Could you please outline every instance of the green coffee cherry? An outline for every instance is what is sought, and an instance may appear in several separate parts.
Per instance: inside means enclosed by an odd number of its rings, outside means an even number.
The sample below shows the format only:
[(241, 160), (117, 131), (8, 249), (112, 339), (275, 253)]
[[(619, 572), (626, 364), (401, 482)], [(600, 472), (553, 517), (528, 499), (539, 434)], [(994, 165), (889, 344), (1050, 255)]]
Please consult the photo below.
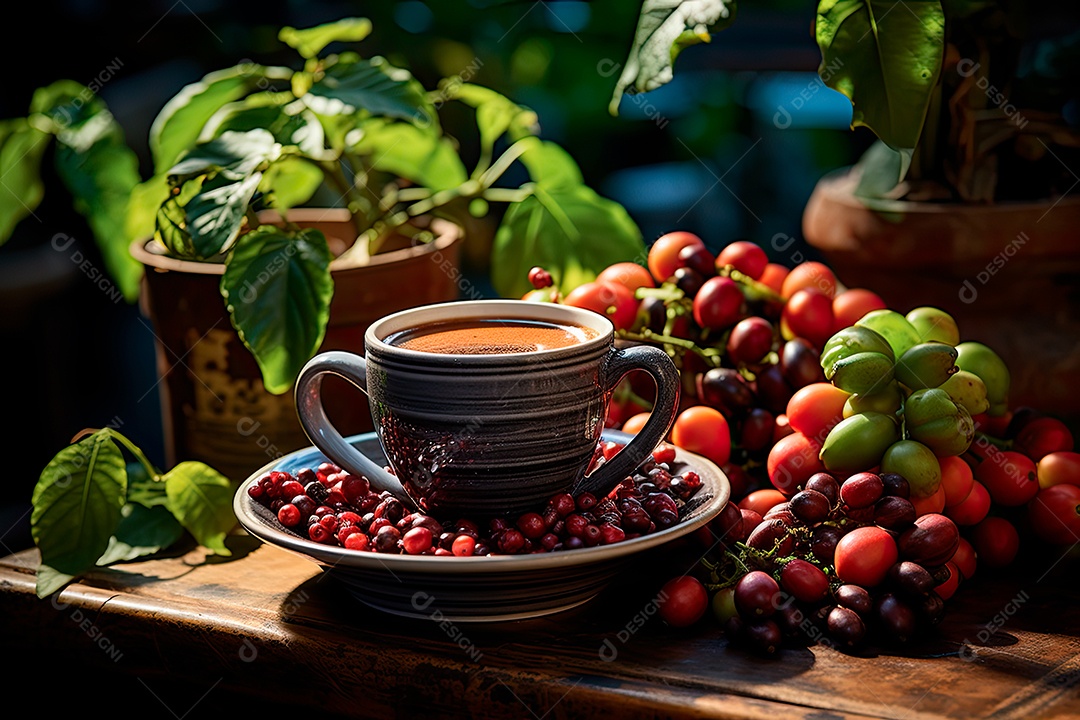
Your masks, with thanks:
[(977, 342), (964, 342), (956, 346), (958, 353), (956, 363), (961, 369), (968, 371), (979, 377), (985, 383), (989, 405), (987, 413), (992, 416), (999, 416), (1007, 412), (1010, 381), (1010, 373), (1003, 360), (991, 349), (985, 345)]
[(892, 348), (894, 357), (899, 358), (910, 348), (923, 340), (918, 332), (904, 316), (894, 310), (884, 309), (869, 311), (854, 326), (863, 327), (874, 330), (886, 339)]
[(834, 334), (826, 343), (822, 350), (821, 365), (827, 377), (831, 374), (831, 367), (844, 358), (862, 352), (877, 352), (887, 356), (891, 360), (895, 359), (892, 349), (887, 340), (874, 330), (856, 326), (852, 326), (843, 329)]
[(851, 394), (871, 394), (887, 387), (893, 380), (894, 365), (892, 360), (883, 353), (869, 351), (857, 353), (839, 360), (831, 366), (831, 372), (825, 376), (837, 387)]
[(911, 310), (905, 317), (917, 331), (922, 342), (933, 341), (938, 341), (955, 346), (960, 342), (960, 333), (955, 319), (943, 310), (930, 306), (923, 306)]
[(865, 412), (846, 418), (833, 427), (824, 441), (819, 457), (828, 472), (853, 472), (864, 471), (879, 465), (886, 449), (900, 439), (900, 428), (894, 416), (875, 412)]
[(941, 481), (941, 468), (936, 455), (925, 445), (912, 439), (904, 439), (893, 444), (884, 453), (881, 463), (881, 473), (896, 473), (904, 477), (908, 482), (912, 496), (916, 498), (928, 498), (938, 491)]
[(970, 414), (963, 405), (955, 402), (946, 391), (939, 387), (914, 391), (906, 400), (904, 406), (904, 429), (908, 438), (919, 442), (930, 448), (937, 457), (955, 456), (966, 452), (974, 438), (974, 425)]
[(849, 396), (845, 402), (843, 409), (843, 417), (847, 418), (862, 412), (876, 412), (893, 415), (899, 411), (903, 403), (904, 395), (898, 383), (894, 380), (886, 385), (884, 389), (878, 390), (868, 394), (854, 394)]
[(991, 407), (987, 395), (987, 389), (983, 380), (973, 373), (965, 370), (960, 370), (951, 376), (939, 387), (948, 393), (955, 402), (964, 406), (967, 411), (973, 416), (986, 412)]
[(958, 352), (955, 347), (938, 341), (916, 344), (905, 352), (896, 363), (895, 374), (897, 380), (907, 387), (913, 390), (938, 387), (959, 369), (956, 364)]

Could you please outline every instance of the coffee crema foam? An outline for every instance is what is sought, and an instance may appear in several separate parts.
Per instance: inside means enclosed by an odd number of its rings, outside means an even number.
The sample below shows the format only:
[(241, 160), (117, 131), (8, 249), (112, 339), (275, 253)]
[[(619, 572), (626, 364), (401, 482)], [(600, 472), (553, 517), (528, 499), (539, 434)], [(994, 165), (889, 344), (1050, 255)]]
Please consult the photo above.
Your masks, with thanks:
[(485, 355), (524, 353), (570, 347), (597, 337), (599, 333), (583, 326), (524, 320), (472, 320), (466, 321), (442, 323), (403, 331), (386, 339), (389, 344), (405, 349), (436, 354)]

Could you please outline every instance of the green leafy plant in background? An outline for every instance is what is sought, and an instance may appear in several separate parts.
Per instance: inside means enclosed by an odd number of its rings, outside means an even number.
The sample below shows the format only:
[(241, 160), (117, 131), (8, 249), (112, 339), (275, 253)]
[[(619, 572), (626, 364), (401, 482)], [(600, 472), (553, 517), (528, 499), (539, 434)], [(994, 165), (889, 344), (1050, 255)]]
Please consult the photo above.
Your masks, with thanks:
[[(129, 236), (153, 233), (172, 257), (225, 263), (220, 289), (235, 328), (260, 365), (267, 391), (285, 393), (323, 340), (333, 288), (329, 265), (333, 255), (321, 231), (259, 223), (258, 211), (271, 208), (287, 218), (289, 208), (329, 200), (350, 210), (357, 239), (340, 257), (358, 260), (432, 237), (413, 221), (424, 216), (441, 216), (461, 225), (500, 202), (507, 205), (490, 257), (493, 285), (500, 294), (518, 297), (526, 292), (530, 266), (545, 263), (561, 285), (569, 289), (591, 278), (612, 260), (632, 258), (644, 249), (640, 233), (623, 208), (588, 189), (574, 160), (558, 145), (539, 138), (536, 113), (485, 87), (450, 78), (428, 91), (405, 69), (354, 52), (324, 53), (330, 43), (361, 41), (372, 29), (366, 18), (352, 18), (307, 29), (284, 28), (278, 36), (303, 59), (301, 69), (244, 63), (209, 75), (182, 90), (156, 117), (149, 140), (156, 174), (135, 192)], [(457, 141), (442, 128), (439, 110), (451, 101), (471, 107), (480, 144), (479, 156), (470, 168), (459, 153)], [(499, 185), (507, 170), (519, 161), (530, 180), (513, 188)], [(261, 279), (258, 302), (235, 302), (257, 277)]]
[[(231, 505), (236, 486), (206, 464), (191, 461), (181, 463), (164, 474), (154, 467), (140, 449), (118, 431), (107, 427), (85, 435), (56, 454), (40, 475), (32, 495), (31, 534), (41, 554), (36, 591), (39, 598), (53, 594), (75, 578), (97, 568), (153, 555), (177, 546), (184, 537), (190, 537), (216, 555), (231, 556), (224, 539), (237, 523)], [(136, 460), (129, 464), (123, 453), (125, 448)]]
[[(437, 215), (461, 225), (499, 203), (506, 205), (490, 257), (493, 284), (500, 294), (519, 297), (529, 290), (528, 268), (542, 263), (565, 291), (583, 283), (614, 262), (643, 255), (641, 233), (621, 205), (601, 197), (585, 184), (576, 161), (557, 144), (540, 138), (536, 113), (490, 89), (453, 76), (427, 90), (404, 68), (353, 52), (326, 53), (329, 44), (361, 42), (372, 30), (368, 19), (351, 18), (307, 29), (283, 28), (278, 37), (299, 55), (301, 68), (267, 66), (245, 61), (186, 86), (161, 109), (148, 136), (154, 172), (144, 181), (118, 122), (90, 88), (64, 79), (36, 92), (27, 117), (0, 122), (0, 242), (39, 207), (45, 193), (41, 164), (52, 142), (58, 174), (93, 231), (106, 266), (130, 302), (138, 298), (142, 267), (130, 254), (131, 243), (152, 238), (170, 257), (225, 265), (220, 288), (234, 327), (257, 361), (269, 392), (287, 393), (302, 365), (316, 352), (324, 336), (334, 287), (329, 263), (337, 257), (361, 262), (380, 253), (433, 239), (421, 219)], [(91, 570), (176, 549), (188, 537), (218, 556), (231, 554), (224, 541), (237, 522), (230, 505), (237, 487), (213, 468), (199, 462), (181, 462), (165, 473), (156, 468), (136, 445), (113, 428), (84, 433), (55, 455), (40, 475), (32, 495), (31, 534), (41, 555), (36, 592), (44, 598)], [(357, 235), (347, 248), (335, 253), (322, 232), (289, 223), (288, 210), (303, 206), (348, 208)], [(456, 138), (443, 128), (439, 110), (453, 102), (470, 109), (480, 153), (467, 164)], [(529, 180), (507, 187), (503, 176), (516, 164)], [(236, 303), (251, 287), (258, 287), (257, 301)], [(265, 210), (277, 212), (283, 223), (262, 223)]]
[(46, 190), (42, 174), (42, 164), (51, 145), (57, 174), (70, 194), (76, 210), (86, 218), (106, 267), (126, 300), (133, 302), (138, 296), (142, 266), (129, 253), (125, 228), (128, 199), (140, 180), (137, 155), (126, 143), (123, 130), (103, 102), (87, 87), (70, 80), (62, 80), (40, 89), (32, 96), (28, 117), (0, 120), (0, 246), (8, 241), (19, 223), (33, 215), (44, 198)]
[[(983, 202), (1005, 199), (1041, 199), (1067, 193), (1075, 179), (1051, 148), (1080, 148), (1080, 134), (1064, 120), (1064, 111), (1080, 79), (1075, 57), (1080, 44), (1080, 31), (1056, 37), (1035, 37), (1030, 30), (1034, 24), (1053, 27), (1055, 8), (1012, 0), (818, 0), (814, 35), (823, 57), (818, 72), (823, 82), (852, 101), (852, 127), (867, 126), (879, 138), (859, 162), (861, 195)], [(735, 2), (724, 0), (644, 0), (628, 60), (616, 84), (610, 110), (616, 114), (624, 92), (648, 92), (672, 80), (675, 59), (686, 46), (712, 40), (712, 34), (728, 26), (735, 18)]]

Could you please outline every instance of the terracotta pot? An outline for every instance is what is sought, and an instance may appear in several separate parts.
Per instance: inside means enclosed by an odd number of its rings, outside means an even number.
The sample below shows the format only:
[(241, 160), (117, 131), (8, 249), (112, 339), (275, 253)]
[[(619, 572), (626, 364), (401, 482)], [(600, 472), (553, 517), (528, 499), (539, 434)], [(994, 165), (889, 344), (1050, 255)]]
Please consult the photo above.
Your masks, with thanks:
[[(310, 445), (299, 423), (292, 391), (277, 396), (264, 389), (258, 365), (233, 328), (218, 287), (225, 267), (219, 263), (180, 261), (151, 251), (152, 243), (136, 242), (130, 252), (147, 267), (141, 299), (144, 314), (150, 318), (154, 329), (167, 465), (186, 460), (200, 460), (238, 481), (279, 456)], [(327, 331), (319, 351), (340, 350), (363, 354), (363, 336), (369, 324), (386, 315), (410, 307), (459, 299), (461, 234), (456, 225), (433, 220), (431, 228), (437, 235), (432, 242), (372, 256), (364, 265), (337, 260), (331, 264), (335, 287)], [(373, 430), (367, 400), (361, 392), (338, 377), (328, 378), (325, 393), (328, 414), (346, 436)], [(355, 235), (344, 209), (307, 209), (290, 211), (289, 218), (298, 225), (322, 229), (332, 246), (349, 244)]]
[(866, 287), (879, 293), (891, 308), (904, 312), (921, 305), (938, 306), (956, 317), (963, 339), (983, 342), (1003, 356), (1012, 376), (1011, 406), (1027, 405), (1072, 421), (1080, 417), (1080, 402), (1075, 388), (1080, 387), (1080, 244), (1076, 240), (1080, 222), (1080, 196), (1037, 203), (1000, 203), (992, 206), (857, 199), (852, 193), (857, 178), (847, 170), (827, 175), (818, 183), (805, 208), (802, 228), (807, 242), (819, 250), (846, 287)]

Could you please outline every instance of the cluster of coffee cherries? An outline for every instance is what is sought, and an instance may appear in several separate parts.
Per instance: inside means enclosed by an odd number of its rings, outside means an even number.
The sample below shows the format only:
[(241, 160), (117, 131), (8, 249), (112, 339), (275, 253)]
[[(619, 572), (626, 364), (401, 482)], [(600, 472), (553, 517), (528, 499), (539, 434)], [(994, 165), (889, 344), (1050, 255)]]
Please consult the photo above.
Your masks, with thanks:
[(868, 640), (901, 645), (941, 621), (948, 601), (974, 560), (970, 544), (963, 542), (955, 522), (940, 513), (918, 513), (911, 499), (909, 482), (900, 474), (863, 471), (841, 479), (827, 472), (814, 473), (796, 493), (764, 510), (763, 516), (750, 507), (756, 498), (727, 506), (711, 523), (708, 539), (721, 538), (702, 564), (711, 569), (708, 581), (717, 592), (712, 604), (731, 641), (771, 654), (784, 644), (825, 641), (842, 648), (858, 648)]
[[(409, 509), (400, 499), (387, 492), (375, 492), (366, 478), (352, 474), (329, 462), (293, 473), (282, 470), (270, 471), (248, 486), (248, 496), (268, 508), (286, 529), (316, 542), (352, 550), (394, 554), (448, 556), (458, 557), (539, 553), (612, 544), (669, 528), (683, 520), (686, 503), (703, 485), (699, 475), (691, 469), (674, 472), (675, 448), (663, 444), (634, 472), (603, 497), (586, 492), (574, 496), (566, 492), (551, 497), (544, 508), (512, 518), (496, 518), (481, 522), (466, 518), (444, 521)], [(599, 444), (592, 466), (594, 470), (615, 455), (623, 446), (610, 440)]]

